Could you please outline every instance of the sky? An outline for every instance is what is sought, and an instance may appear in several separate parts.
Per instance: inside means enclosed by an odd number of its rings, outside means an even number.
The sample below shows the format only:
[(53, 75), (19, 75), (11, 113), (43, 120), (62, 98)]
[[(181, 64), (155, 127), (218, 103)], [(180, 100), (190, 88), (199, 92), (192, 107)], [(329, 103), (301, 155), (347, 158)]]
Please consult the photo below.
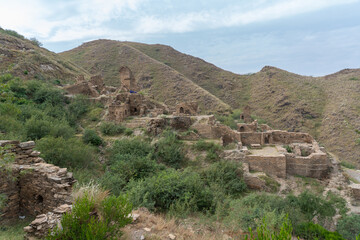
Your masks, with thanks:
[(78, 46), (85, 42), (98, 39), (110, 39), (124, 41), (133, 41), (151, 44), (159, 43), (171, 46), (181, 52), (201, 58), (226, 70), (242, 74), (256, 72), (265, 66), (274, 66), (295, 73), (312, 76), (321, 76), (333, 73), (346, 68), (360, 68), (360, 0), (190, 0), (50, 0), (0, 0), (0, 27), (14, 30), (28, 38), (34, 37), (43, 43), (43, 47), (55, 52), (62, 52)]

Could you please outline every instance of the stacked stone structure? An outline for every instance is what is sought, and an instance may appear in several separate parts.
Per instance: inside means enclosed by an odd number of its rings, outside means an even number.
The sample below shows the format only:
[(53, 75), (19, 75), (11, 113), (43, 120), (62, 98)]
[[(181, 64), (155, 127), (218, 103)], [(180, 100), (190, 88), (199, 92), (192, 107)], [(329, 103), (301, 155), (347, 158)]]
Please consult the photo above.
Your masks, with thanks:
[(0, 170), (0, 195), (5, 196), (5, 205), (0, 211), (0, 222), (16, 219), (20, 216), (28, 217), (51, 211), (61, 205), (72, 203), (71, 194), (72, 190), (72, 186), (75, 182), (71, 172), (67, 172), (67, 168), (62, 168), (46, 163), (43, 159), (39, 157), (40, 153), (33, 150), (35, 144), (33, 141), (20, 143), (19, 141), (0, 141), (0, 147), (10, 146), (6, 151), (15, 155), (15, 162)]

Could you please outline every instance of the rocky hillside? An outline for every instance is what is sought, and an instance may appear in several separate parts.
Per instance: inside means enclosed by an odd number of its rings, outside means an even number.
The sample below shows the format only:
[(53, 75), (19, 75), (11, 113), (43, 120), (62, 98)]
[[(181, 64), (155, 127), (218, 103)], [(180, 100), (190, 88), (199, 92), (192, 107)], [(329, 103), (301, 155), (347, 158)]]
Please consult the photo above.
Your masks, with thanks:
[(117, 73), (119, 66), (126, 65), (132, 69), (145, 91), (156, 99), (171, 104), (181, 99), (205, 101), (208, 108), (230, 105), (233, 109), (240, 108), (247, 104), (251, 105), (254, 115), (266, 120), (269, 124), (276, 128), (294, 131), (306, 131), (313, 135), (331, 151), (338, 155), (342, 160), (357, 162), (360, 154), (360, 145), (356, 143), (360, 136), (360, 121), (359, 117), (360, 111), (359, 97), (360, 79), (360, 69), (344, 70), (332, 75), (321, 77), (308, 77), (295, 74), (272, 67), (264, 67), (260, 72), (248, 75), (239, 75), (221, 69), (198, 58), (181, 53), (168, 46), (156, 44), (152, 45), (130, 42), (124, 42), (105, 40), (97, 40), (60, 54), (62, 56), (87, 70), (92, 74), (102, 73), (108, 83), (115, 85), (119, 84)]
[(17, 76), (27, 79), (36, 78), (51, 81), (58, 80), (62, 83), (70, 82), (74, 80), (77, 75), (82, 74), (87, 75), (86, 71), (75, 65), (69, 61), (64, 59), (60, 56), (43, 48), (39, 47), (31, 41), (24, 38), (20, 34), (10, 35), (6, 31), (2, 30), (0, 33), (0, 74), (10, 73)]
[(102, 74), (105, 82), (110, 85), (119, 86), (120, 82), (118, 70), (122, 66), (126, 66), (130, 67), (142, 89), (142, 92), (158, 101), (163, 102), (170, 106), (174, 106), (178, 102), (189, 100), (198, 101), (200, 109), (207, 111), (226, 111), (231, 107), (215, 96), (198, 85), (183, 74), (168, 65), (153, 58), (126, 43), (108, 40), (98, 40), (86, 43), (72, 50), (59, 54), (62, 56), (80, 66), (92, 74)]

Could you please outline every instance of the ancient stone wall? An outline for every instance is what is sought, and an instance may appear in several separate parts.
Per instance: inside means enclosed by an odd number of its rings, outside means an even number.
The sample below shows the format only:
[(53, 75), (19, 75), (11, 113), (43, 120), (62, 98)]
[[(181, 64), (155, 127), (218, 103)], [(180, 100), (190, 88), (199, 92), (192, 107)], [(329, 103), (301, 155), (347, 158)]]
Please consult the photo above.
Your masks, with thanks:
[(242, 144), (244, 145), (259, 144), (263, 144), (263, 133), (259, 132), (241, 132), (240, 135)]
[(197, 102), (183, 102), (176, 105), (176, 115), (184, 115), (182, 114), (191, 115), (196, 115), (198, 110), (198, 106)]
[(250, 155), (246, 156), (245, 160), (249, 165), (250, 172), (251, 171), (258, 171), (267, 173), (267, 174), (283, 178), (286, 178), (286, 159), (285, 155), (273, 156), (265, 156)]
[(32, 216), (52, 210), (58, 206), (64, 204), (71, 204), (71, 196), (72, 186), (75, 181), (71, 173), (67, 172), (67, 168), (60, 168), (54, 165), (45, 163), (43, 159), (39, 157), (39, 152), (33, 150), (35, 144), (33, 141), (21, 143), (17, 141), (0, 141), (0, 146), (11, 146), (7, 151), (15, 155), (15, 161), (0, 172), (0, 195), (6, 196), (6, 203), (4, 208), (0, 210), (1, 214), (0, 222), (13, 219), (26, 215)]
[(287, 173), (291, 175), (297, 175), (307, 177), (317, 178), (320, 179), (328, 177), (330, 170), (330, 163), (326, 154), (322, 152), (317, 152), (305, 157), (301, 156), (298, 156), (294, 154), (286, 154), (287, 168)]
[(276, 130), (275, 132), (275, 130), (271, 132), (272, 136), (272, 140), (270, 144), (282, 144), (301, 143), (312, 143), (314, 140), (311, 135), (310, 135), (306, 133), (296, 132), (291, 132)]

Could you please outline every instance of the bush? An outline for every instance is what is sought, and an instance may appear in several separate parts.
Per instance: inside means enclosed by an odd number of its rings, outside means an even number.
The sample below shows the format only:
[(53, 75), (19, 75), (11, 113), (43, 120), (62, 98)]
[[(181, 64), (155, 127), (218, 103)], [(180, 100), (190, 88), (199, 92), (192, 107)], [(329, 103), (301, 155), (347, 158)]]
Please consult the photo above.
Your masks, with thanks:
[(202, 172), (203, 177), (207, 185), (211, 186), (215, 186), (220, 191), (226, 193), (226, 194), (237, 195), (245, 191), (247, 186), (244, 181), (243, 176), (242, 165), (238, 163), (227, 161), (222, 161), (213, 164), (207, 169)]
[(220, 160), (219, 154), (218, 153), (222, 148), (220, 145), (216, 144), (213, 142), (207, 142), (203, 140), (198, 140), (193, 146), (194, 149), (198, 151), (207, 151), (207, 154), (205, 160), (209, 162), (214, 162)]
[(355, 240), (357, 235), (360, 234), (360, 215), (354, 214), (352, 212), (352, 214), (342, 217), (338, 222), (336, 230), (346, 239), (351, 240)]
[(133, 130), (129, 128), (126, 128), (124, 132), (125, 135), (128, 136), (129, 136), (133, 134)]
[(258, 228), (257, 228), (255, 236), (253, 233), (252, 229), (250, 229), (250, 236), (246, 235), (245, 239), (248, 240), (248, 239), (255, 240), (289, 240), (293, 239), (292, 236), (292, 225), (290, 220), (286, 217), (283, 221), (280, 230), (278, 231), (271, 229), (269, 229), (266, 220), (268, 219), (264, 218), (261, 224)]
[(100, 130), (103, 134), (108, 136), (112, 136), (123, 133), (124, 132), (126, 128), (124, 126), (109, 122), (103, 122), (100, 126)]
[(165, 131), (164, 133), (164, 137), (158, 141), (155, 145), (155, 151), (153, 155), (154, 158), (158, 161), (170, 167), (176, 168), (177, 169), (181, 167), (184, 163), (185, 161), (185, 156), (182, 142), (179, 141), (174, 133), (170, 131)]
[[(267, 220), (268, 227), (275, 230), (279, 230), (284, 219), (286, 215), (283, 210), (284, 204), (284, 199), (276, 195), (269, 194), (263, 193), (253, 193), (248, 195), (241, 199), (231, 200), (229, 209), (231, 209), (228, 214), (224, 219), (225, 224), (235, 229), (243, 229), (243, 230), (251, 228), (254, 229), (261, 223), (262, 219), (266, 218)], [(297, 209), (292, 209), (295, 211)]]
[(35, 140), (40, 139), (50, 134), (51, 128), (51, 122), (41, 119), (37, 119), (34, 117), (33, 117), (27, 121), (26, 122), (24, 127), (26, 136), (29, 140)]
[(311, 240), (315, 239), (322, 240), (345, 240), (339, 233), (335, 232), (331, 232), (327, 230), (321, 226), (317, 224), (315, 224), (311, 222), (306, 222), (308, 223), (303, 223), (298, 226), (295, 230), (295, 234), (300, 237), (306, 240)]
[(121, 193), (130, 180), (139, 180), (153, 175), (160, 171), (165, 169), (165, 167), (156, 163), (157, 162), (147, 157), (142, 157), (130, 155), (117, 155), (116, 159), (109, 165), (106, 172), (103, 177), (101, 181), (104, 186), (108, 189), (110, 189), (113, 194), (118, 195)]
[(48, 235), (46, 239), (52, 240), (63, 239), (77, 239), (81, 240), (96, 239), (114, 239), (122, 235), (119, 229), (132, 222), (129, 214), (131, 213), (132, 207), (125, 196), (120, 196), (116, 197), (112, 196), (108, 196), (104, 190), (99, 192), (96, 192), (97, 196), (90, 192), (85, 192), (83, 196), (77, 198), (71, 212), (64, 215), (61, 220), (61, 228), (56, 228), (53, 232)]
[(119, 156), (122, 160), (122, 155), (126, 155), (130, 157), (135, 156), (141, 157), (145, 157), (150, 154), (153, 150), (153, 148), (150, 143), (136, 138), (132, 139), (126, 139), (116, 140), (112, 148), (109, 150), (110, 154), (110, 161), (116, 161)]
[(35, 45), (39, 47), (41, 47), (43, 44), (38, 40), (34, 37), (29, 39), (34, 45)]
[(213, 206), (213, 196), (210, 190), (204, 186), (203, 182), (197, 173), (189, 171), (180, 172), (173, 169), (168, 169), (158, 173), (158, 174), (140, 181), (131, 181), (127, 187), (130, 199), (134, 206), (144, 206), (151, 210), (160, 211), (165, 211), (170, 209), (170, 207), (180, 203), (187, 203), (188, 207), (192, 211), (203, 211), (211, 209)]
[(103, 144), (103, 141), (101, 137), (97, 135), (97, 133), (93, 130), (89, 129), (85, 129), (85, 131), (82, 138), (84, 143), (89, 144), (96, 146), (99, 146)]
[(97, 108), (93, 108), (88, 114), (88, 118), (92, 121), (99, 121), (100, 119), (101, 114), (103, 110), (104, 109), (100, 108), (96, 107)]
[(44, 137), (37, 142), (37, 148), (41, 153), (43, 158), (48, 162), (56, 165), (61, 167), (80, 168), (85, 168), (93, 166), (94, 162), (94, 158), (95, 154), (92, 148), (81, 141), (75, 138), (65, 139), (61, 137), (57, 138), (51, 137)]

